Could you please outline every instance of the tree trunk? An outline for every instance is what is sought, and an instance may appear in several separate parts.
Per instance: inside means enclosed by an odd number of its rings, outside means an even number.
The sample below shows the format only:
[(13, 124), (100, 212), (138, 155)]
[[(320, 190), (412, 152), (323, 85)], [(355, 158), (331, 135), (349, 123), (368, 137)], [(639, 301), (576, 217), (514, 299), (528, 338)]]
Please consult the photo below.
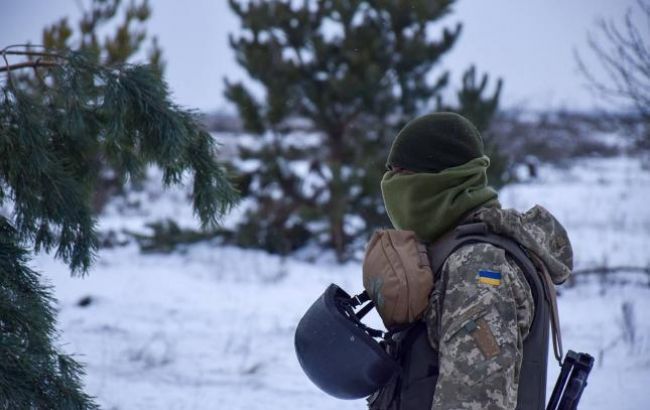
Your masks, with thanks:
[(344, 219), (346, 206), (344, 185), (342, 179), (340, 162), (331, 164), (332, 178), (330, 185), (330, 199), (328, 213), (328, 217), (330, 228), (330, 239), (337, 258), (337, 262), (343, 262), (345, 258), (346, 241), (344, 229)]
[(343, 218), (339, 218), (331, 221), (331, 235), (335, 253), (338, 262), (341, 263), (345, 261), (345, 257), (346, 243), (344, 230), (343, 226)]
[(330, 146), (330, 169), (332, 174), (332, 178), (330, 182), (330, 199), (328, 213), (328, 218), (330, 226), (330, 239), (338, 261), (340, 263), (344, 262), (347, 242), (344, 230), (344, 220), (346, 209), (345, 185), (342, 174), (343, 152), (342, 132), (340, 131), (328, 135)]

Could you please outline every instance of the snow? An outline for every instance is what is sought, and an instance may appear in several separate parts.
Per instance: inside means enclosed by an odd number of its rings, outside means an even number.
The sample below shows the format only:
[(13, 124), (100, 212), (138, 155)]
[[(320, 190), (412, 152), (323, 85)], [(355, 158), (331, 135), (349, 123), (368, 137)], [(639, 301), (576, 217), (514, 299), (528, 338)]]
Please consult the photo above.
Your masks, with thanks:
[[(204, 242), (167, 254), (141, 254), (135, 245), (102, 250), (91, 274), (85, 278), (71, 278), (65, 266), (40, 253), (33, 263), (53, 283), (59, 303), (60, 344), (86, 365), (86, 388), (105, 409), (364, 409), (364, 401), (342, 401), (327, 396), (310, 383), (298, 365), (293, 348), (293, 335), (298, 319), (316, 297), (333, 281), (350, 292), (361, 291), (361, 270), (359, 261), (339, 266), (322, 258), (315, 264), (293, 257), (286, 258)], [(573, 241), (577, 269), (603, 264), (650, 266), (650, 207), (650, 173), (637, 158), (622, 158), (579, 160), (565, 170), (542, 166), (539, 180), (507, 187), (500, 196), (504, 205), (524, 210), (538, 202), (548, 208), (565, 224)], [(591, 409), (647, 409), (647, 384), (650, 374), (650, 277), (629, 273), (629, 284), (615, 284), (597, 277), (581, 278), (573, 288), (561, 287), (559, 303), (565, 348), (590, 353), (597, 359), (580, 407)], [(148, 185), (140, 194), (143, 205), (129, 213), (115, 200), (100, 221), (101, 229), (129, 227), (135, 230), (145, 229), (146, 223), (168, 216), (180, 219), (182, 225), (192, 225), (192, 212), (183, 189), (162, 192)], [(548, 390), (552, 389), (558, 369), (550, 356)], [(88, 295), (92, 298), (90, 305), (81, 308), (77, 302)]]

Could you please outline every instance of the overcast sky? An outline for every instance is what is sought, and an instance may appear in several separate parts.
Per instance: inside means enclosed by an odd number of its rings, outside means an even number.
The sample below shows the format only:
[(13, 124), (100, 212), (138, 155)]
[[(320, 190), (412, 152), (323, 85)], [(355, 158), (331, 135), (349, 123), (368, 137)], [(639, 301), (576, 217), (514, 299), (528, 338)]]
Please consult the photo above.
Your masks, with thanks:
[[(459, 85), (461, 72), (472, 63), (493, 76), (501, 76), (506, 81), (501, 104), (508, 107), (519, 106), (533, 109), (556, 108), (590, 109), (593, 105), (592, 98), (577, 70), (572, 50), (585, 47), (587, 31), (593, 30), (595, 21), (602, 17), (620, 20), (626, 10), (634, 4), (634, 0), (460, 0), (454, 7), (455, 12), (445, 20), (449, 25), (460, 20), (464, 25), (463, 33), (457, 44), (442, 62), (442, 66), (451, 70), (453, 85)], [(226, 0), (151, 0), (153, 15), (148, 26), (148, 32), (158, 36), (167, 62), (167, 78), (178, 102), (183, 105), (209, 111), (229, 107), (222, 95), (224, 77), (243, 79), (245, 75), (235, 62), (227, 40), (228, 33), (238, 31), (238, 22), (227, 6)], [(68, 15), (72, 22), (76, 22), (80, 14), (80, 7), (89, 0), (0, 0), (0, 45), (39, 41), (42, 27)]]

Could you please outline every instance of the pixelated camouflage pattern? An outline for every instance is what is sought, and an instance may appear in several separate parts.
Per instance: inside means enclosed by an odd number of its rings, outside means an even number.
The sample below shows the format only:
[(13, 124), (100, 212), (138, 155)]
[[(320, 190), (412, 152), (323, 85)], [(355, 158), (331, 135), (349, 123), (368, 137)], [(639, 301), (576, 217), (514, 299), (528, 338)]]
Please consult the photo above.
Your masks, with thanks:
[(541, 206), (537, 205), (524, 213), (520, 213), (513, 209), (483, 208), (476, 212), (471, 218), (475, 221), (481, 221), (486, 223), (492, 232), (512, 238), (521, 245), (541, 259), (555, 284), (563, 283), (569, 276), (573, 267), (573, 254), (571, 244), (565, 229), (550, 212)]
[[(486, 243), (465, 245), (449, 256), (441, 270), (439, 280), (430, 300), (431, 305), (425, 317), (429, 338), (433, 347), (439, 351), (439, 373), (434, 396), (432, 409), (512, 409), (516, 408), (519, 373), (522, 359), (523, 341), (528, 333), (534, 313), (534, 304), (529, 285), (519, 267), (501, 249)], [(479, 270), (488, 270), (502, 273), (500, 284), (494, 285), (478, 282)], [(485, 332), (491, 333), (491, 343), (496, 342), (498, 349), (486, 357), (481, 345)], [(481, 336), (477, 332), (477, 323), (488, 325), (489, 329), (482, 329)]]
[[(529, 286), (520, 268), (503, 250), (487, 243), (476, 243), (463, 246), (449, 256), (442, 268), (430, 298), (430, 305), (424, 318), (432, 347), (439, 352), (439, 372), (431, 409), (515, 409), (523, 350), (523, 341), (528, 334), (534, 315), (534, 303)], [(572, 249), (567, 233), (560, 223), (543, 207), (537, 206), (525, 213), (502, 209), (497, 206), (484, 207), (469, 216), (463, 223), (484, 221), (493, 232), (512, 238), (541, 260), (555, 283), (562, 283), (572, 271)], [(485, 349), (476, 331), (480, 324), (486, 324), (499, 349)], [(501, 282), (497, 285), (478, 282), (479, 270), (501, 272)]]

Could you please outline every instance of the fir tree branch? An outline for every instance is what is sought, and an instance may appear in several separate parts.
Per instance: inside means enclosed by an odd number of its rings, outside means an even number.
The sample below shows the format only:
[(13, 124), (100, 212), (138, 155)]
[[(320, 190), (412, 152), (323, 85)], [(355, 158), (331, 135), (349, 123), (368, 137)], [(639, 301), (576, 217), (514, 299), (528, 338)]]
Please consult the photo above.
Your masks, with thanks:
[[(164, 185), (180, 184), (187, 172), (193, 175), (193, 207), (203, 226), (215, 226), (237, 201), (237, 192), (230, 184), (227, 173), (216, 159), (216, 147), (211, 135), (202, 129), (195, 113), (182, 109), (171, 101), (167, 85), (156, 72), (147, 66), (117, 64), (109, 67), (97, 64), (84, 53), (70, 52), (49, 68), (50, 81), (25, 87), (23, 83), (7, 81), (0, 94), (0, 183), (5, 185), (14, 209), (13, 222), (22, 240), (33, 245), (35, 250), (56, 251), (56, 256), (68, 264), (74, 273), (86, 273), (91, 264), (98, 244), (91, 198), (99, 183), (101, 172), (107, 166), (114, 170), (120, 180), (141, 176), (149, 165), (156, 165), (163, 170)], [(45, 61), (37, 60), (24, 63), (34, 65)]]
[(0, 372), (0, 409), (26, 409), (49, 408), (69, 408), (89, 410), (98, 408), (91, 397), (83, 392), (81, 379), (83, 372), (79, 365), (70, 357), (57, 350), (54, 344), (56, 339), (54, 298), (50, 287), (42, 284), (38, 273), (29, 268), (29, 252), (21, 244), (20, 235), (7, 219), (0, 215), (0, 310), (2, 317), (0, 324)]
[[(29, 256), (40, 249), (56, 251), (56, 257), (64, 260), (74, 272), (86, 273), (91, 263), (97, 244), (94, 214), (90, 204), (108, 166), (105, 159), (110, 153), (130, 161), (130, 165), (114, 171), (131, 178), (150, 164), (171, 168), (177, 176), (188, 170), (204, 174), (200, 193), (213, 208), (198, 203), (203, 218), (217, 218), (234, 203), (233, 191), (211, 151), (198, 149), (207, 165), (200, 165), (186, 160), (172, 164), (165, 158), (144, 155), (152, 135), (142, 136), (143, 130), (163, 136), (156, 142), (178, 156), (186, 156), (187, 145), (197, 139), (198, 127), (196, 119), (169, 101), (169, 94), (162, 79), (163, 68), (160, 49), (154, 44), (154, 54), (149, 60), (156, 69), (151, 75), (137, 71), (135, 76), (150, 83), (147, 90), (138, 90), (128, 95), (120, 84), (123, 75), (133, 67), (125, 64), (134, 54), (145, 37), (145, 29), (135, 29), (133, 25), (141, 26), (151, 13), (147, 0), (129, 2), (123, 24), (118, 27), (116, 36), (101, 42), (97, 40), (99, 28), (109, 22), (120, 8), (121, 0), (93, 0), (79, 23), (77, 45), (71, 44), (73, 31), (65, 18), (43, 31), (43, 45), (14, 44), (0, 49), (0, 72), (7, 75), (0, 84), (0, 208), (10, 206), (7, 215), (0, 215), (0, 359), (0, 409), (68, 409), (87, 410), (99, 408), (83, 390), (83, 369), (73, 358), (56, 349), (55, 302), (50, 287), (42, 282), (40, 275), (29, 268)], [(167, 119), (160, 127), (170, 127), (163, 133), (156, 125), (161, 110), (138, 112), (142, 116), (133, 116), (127, 110), (119, 113), (105, 109), (106, 88), (117, 89), (117, 99), (130, 107), (152, 106), (161, 107)], [(170, 144), (169, 135), (179, 135), (187, 144)], [(107, 141), (106, 134), (111, 134), (117, 141)], [(32, 71), (11, 72), (31, 67)], [(223, 191), (208, 191), (216, 187)]]

